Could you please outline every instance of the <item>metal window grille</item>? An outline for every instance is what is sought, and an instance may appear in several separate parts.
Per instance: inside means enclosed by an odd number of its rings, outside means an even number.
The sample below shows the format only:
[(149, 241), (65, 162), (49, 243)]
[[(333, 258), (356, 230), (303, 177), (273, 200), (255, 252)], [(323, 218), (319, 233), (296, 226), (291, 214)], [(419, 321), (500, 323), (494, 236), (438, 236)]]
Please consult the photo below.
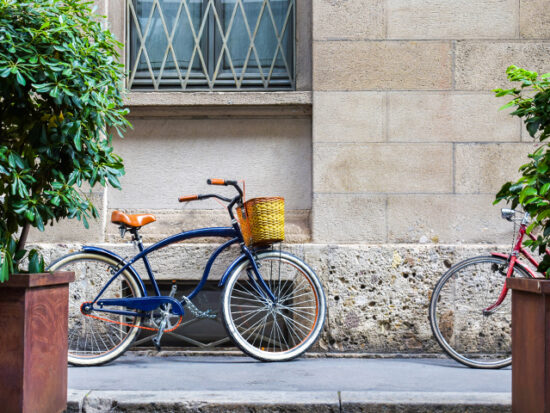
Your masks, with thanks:
[(295, 0), (127, 0), (128, 31), (128, 47), (129, 89), (136, 90), (291, 90), (295, 88)]

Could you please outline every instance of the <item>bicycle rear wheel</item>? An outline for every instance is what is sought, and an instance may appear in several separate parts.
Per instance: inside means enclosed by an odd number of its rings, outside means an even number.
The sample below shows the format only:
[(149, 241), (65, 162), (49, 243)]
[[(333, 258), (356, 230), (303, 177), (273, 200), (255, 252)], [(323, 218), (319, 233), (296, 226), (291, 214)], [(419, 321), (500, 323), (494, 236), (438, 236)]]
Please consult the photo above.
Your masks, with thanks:
[[(68, 340), (68, 363), (79, 366), (88, 366), (99, 365), (112, 361), (123, 354), (130, 347), (138, 332), (141, 321), (141, 317), (119, 315), (101, 312), (84, 315), (81, 310), (82, 304), (93, 300), (109, 280), (123, 264), (111, 258), (99, 254), (84, 252), (78, 252), (63, 257), (51, 264), (48, 270), (53, 271), (75, 271), (75, 281), (69, 285)], [(112, 282), (102, 295), (102, 298), (143, 297), (140, 286), (129, 271), (125, 271)], [(114, 310), (128, 310), (122, 307), (108, 307)]]
[[(496, 302), (505, 283), (509, 262), (504, 258), (492, 256), (482, 256), (463, 261), (452, 267), (443, 275), (434, 288), (430, 303), (429, 314), (431, 328), (436, 339), (445, 352), (456, 361), (473, 368), (501, 368), (511, 364), (511, 297), (509, 292), (504, 300), (495, 310), (488, 313), (483, 311)], [(528, 273), (516, 265), (512, 277), (529, 277)]]
[(257, 254), (256, 262), (263, 278), (277, 299), (274, 303), (263, 295), (254, 281), (255, 277), (249, 261), (244, 262), (233, 270), (228, 277), (222, 298), (222, 308), (224, 324), (229, 335), (240, 349), (246, 354), (261, 361), (287, 361), (299, 356), (312, 346), (318, 338), (324, 324), (326, 311), (325, 298), (320, 281), (312, 270), (302, 261), (293, 255), (280, 251), (265, 251)]

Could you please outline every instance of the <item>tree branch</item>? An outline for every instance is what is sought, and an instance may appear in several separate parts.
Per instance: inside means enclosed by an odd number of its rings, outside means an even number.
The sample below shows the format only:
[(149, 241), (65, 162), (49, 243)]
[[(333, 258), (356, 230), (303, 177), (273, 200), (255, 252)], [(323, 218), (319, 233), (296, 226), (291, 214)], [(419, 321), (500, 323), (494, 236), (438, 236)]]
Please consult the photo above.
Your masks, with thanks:
[(27, 221), (24, 226), (21, 233), (17, 246), (17, 251), (23, 250), (25, 246), (30, 228), (30, 223)]

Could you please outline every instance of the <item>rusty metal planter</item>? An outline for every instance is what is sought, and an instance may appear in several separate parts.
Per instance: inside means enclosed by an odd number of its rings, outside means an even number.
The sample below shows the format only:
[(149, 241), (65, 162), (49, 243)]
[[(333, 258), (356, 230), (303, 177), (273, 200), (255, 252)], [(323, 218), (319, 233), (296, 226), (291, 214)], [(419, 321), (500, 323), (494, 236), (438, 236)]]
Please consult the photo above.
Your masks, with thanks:
[(5, 413), (50, 413), (61, 412), (66, 408), (67, 398), (67, 342), (68, 308), (68, 283), (74, 280), (74, 272), (58, 272), (39, 274), (11, 274), (9, 281), (0, 284), (0, 391), (1, 411)]
[(506, 283), (512, 291), (512, 412), (517, 413), (550, 413), (550, 280), (509, 278)]

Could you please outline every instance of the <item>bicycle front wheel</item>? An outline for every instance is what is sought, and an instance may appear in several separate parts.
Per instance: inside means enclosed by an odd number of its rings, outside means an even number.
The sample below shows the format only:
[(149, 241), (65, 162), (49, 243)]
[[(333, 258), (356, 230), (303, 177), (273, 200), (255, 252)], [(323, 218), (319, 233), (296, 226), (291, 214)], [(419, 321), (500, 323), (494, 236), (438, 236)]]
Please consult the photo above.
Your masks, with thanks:
[[(442, 277), (435, 287), (430, 302), (429, 315), (431, 327), (436, 339), (445, 352), (456, 361), (473, 368), (502, 368), (511, 364), (511, 298), (509, 293), (501, 304), (493, 310), (485, 311), (492, 305), (496, 303), (504, 287), (508, 268), (508, 261), (504, 258), (492, 256), (482, 256), (463, 261), (450, 268)], [(511, 276), (518, 277), (529, 277), (529, 273), (516, 265)]]
[[(86, 315), (82, 313), (81, 308), (82, 304), (93, 300), (110, 279), (124, 264), (109, 257), (94, 253), (78, 252), (63, 257), (51, 264), (48, 270), (53, 271), (75, 271), (75, 281), (69, 285), (68, 336), (68, 363), (79, 366), (88, 366), (99, 365), (112, 361), (121, 355), (129, 348), (136, 337), (141, 323), (141, 317), (123, 315), (101, 312)], [(102, 298), (130, 298), (143, 296), (140, 286), (131, 273), (125, 271), (112, 282), (102, 295)], [(128, 310), (124, 307), (108, 307), (113, 310)]]
[(325, 298), (321, 284), (315, 273), (302, 261), (293, 255), (280, 251), (265, 251), (257, 254), (256, 263), (264, 280), (277, 299), (273, 303), (258, 285), (250, 262), (246, 261), (234, 269), (228, 277), (222, 298), (222, 308), (224, 324), (229, 335), (235, 343), (245, 354), (262, 361), (286, 361), (298, 357), (314, 344), (318, 338), (324, 324), (326, 311)]

